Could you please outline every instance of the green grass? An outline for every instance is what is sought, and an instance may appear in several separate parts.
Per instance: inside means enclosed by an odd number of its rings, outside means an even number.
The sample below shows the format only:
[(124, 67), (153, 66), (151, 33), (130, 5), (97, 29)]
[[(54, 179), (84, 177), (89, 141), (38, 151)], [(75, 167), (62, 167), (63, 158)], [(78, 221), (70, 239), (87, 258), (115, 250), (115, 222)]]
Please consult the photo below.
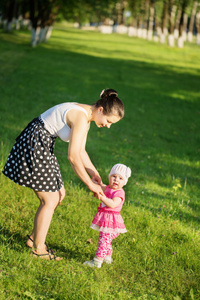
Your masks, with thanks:
[[(49, 42), (33, 49), (29, 45), (30, 33), (25, 31), (6, 34), (2, 31), (0, 37), (0, 116), (1, 156), (0, 165), (2, 170), (15, 138), (29, 121), (53, 105), (67, 101), (74, 101), (91, 104), (97, 100), (102, 89), (108, 87), (116, 89), (124, 102), (126, 111), (124, 119), (109, 129), (99, 129), (93, 124), (90, 130), (87, 143), (87, 151), (106, 184), (109, 170), (116, 162), (124, 163), (132, 168), (132, 176), (125, 188), (126, 198), (122, 213), (128, 232), (119, 236), (113, 243), (113, 264), (94, 270), (83, 265), (84, 261), (93, 258), (97, 245), (98, 233), (89, 228), (96, 210), (98, 202), (74, 174), (67, 159), (67, 145), (60, 140), (56, 141), (55, 153), (58, 158), (63, 176), (67, 193), (62, 205), (55, 211), (47, 239), (48, 245), (65, 258), (60, 262), (48, 262), (33, 258), (25, 246), (26, 234), (30, 234), (36, 209), (39, 203), (32, 191), (15, 184), (2, 175), (0, 179), (1, 194), (0, 211), (0, 299), (135, 299), (139, 300), (166, 299), (178, 300), (187, 299), (200, 300), (200, 239), (199, 235), (200, 207), (199, 201), (200, 193), (199, 157), (200, 151), (199, 127), (200, 109), (200, 47), (194, 44), (186, 44), (183, 49), (174, 48), (123, 35), (103, 35), (97, 32), (90, 32), (78, 30), (65, 25), (57, 25)], [(93, 238), (94, 244), (86, 243), (89, 238)]]

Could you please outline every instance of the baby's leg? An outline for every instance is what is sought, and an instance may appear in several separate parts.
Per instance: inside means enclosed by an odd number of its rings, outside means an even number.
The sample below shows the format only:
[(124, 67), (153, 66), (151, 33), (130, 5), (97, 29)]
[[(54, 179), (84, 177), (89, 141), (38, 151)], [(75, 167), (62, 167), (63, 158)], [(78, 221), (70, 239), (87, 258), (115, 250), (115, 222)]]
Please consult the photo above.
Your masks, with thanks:
[(83, 264), (90, 266), (90, 267), (94, 267), (101, 268), (102, 262), (103, 264), (104, 257), (105, 257), (107, 252), (106, 247), (105, 238), (105, 234), (102, 232), (100, 232), (99, 235), (99, 239), (98, 248), (95, 256), (92, 261), (87, 261)]
[(99, 234), (98, 249), (97, 248), (96, 254), (95, 256), (102, 260), (104, 260), (104, 259), (107, 254), (107, 252), (111, 245), (110, 246), (109, 238), (109, 234), (101, 232)]
[(100, 232), (99, 235), (99, 241), (98, 248), (96, 253), (96, 257), (98, 257), (100, 259), (104, 260), (106, 256), (111, 256), (112, 254), (112, 247), (111, 243), (113, 239), (117, 237), (119, 234), (106, 233)]
[(119, 233), (109, 233), (109, 242), (107, 248), (107, 252), (106, 256), (107, 260), (111, 261), (112, 251), (113, 251), (112, 248), (112, 244), (111, 246), (112, 240), (114, 240), (117, 236), (118, 238)]

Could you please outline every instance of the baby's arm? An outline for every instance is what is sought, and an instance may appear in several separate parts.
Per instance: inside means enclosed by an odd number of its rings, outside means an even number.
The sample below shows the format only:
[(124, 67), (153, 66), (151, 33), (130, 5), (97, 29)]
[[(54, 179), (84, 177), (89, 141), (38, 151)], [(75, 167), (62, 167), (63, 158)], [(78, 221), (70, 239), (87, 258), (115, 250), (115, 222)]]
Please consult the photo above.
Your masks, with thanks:
[(119, 197), (115, 197), (112, 199), (108, 198), (105, 196), (100, 195), (99, 200), (101, 201), (107, 206), (111, 208), (114, 208), (118, 206), (119, 204), (120, 206), (120, 204), (122, 200), (123, 199)]
[(104, 193), (106, 186), (106, 185), (102, 183), (101, 182), (101, 187)]

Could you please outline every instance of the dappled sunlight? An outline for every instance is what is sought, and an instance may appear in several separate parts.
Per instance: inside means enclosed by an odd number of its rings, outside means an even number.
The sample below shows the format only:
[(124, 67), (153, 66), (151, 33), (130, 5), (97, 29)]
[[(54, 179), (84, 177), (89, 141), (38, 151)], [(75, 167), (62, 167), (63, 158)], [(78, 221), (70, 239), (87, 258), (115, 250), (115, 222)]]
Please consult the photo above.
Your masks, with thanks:
[(23, 45), (21, 44), (31, 47), (30, 44), (31, 33), (30, 31), (26, 31), (22, 32), (15, 31), (10, 33), (1, 32), (1, 39), (5, 41), (7, 41), (13, 43)]
[(178, 91), (175, 92), (177, 93), (173, 93), (169, 94), (172, 98), (186, 101), (190, 102), (199, 101), (200, 97), (200, 91), (198, 92), (197, 90), (197, 92), (190, 90), (191, 91), (180, 90)]
[[(200, 63), (199, 50), (196, 45), (186, 44), (184, 49), (174, 48), (170, 48), (169, 46), (136, 38), (130, 37), (127, 35), (121, 35), (114, 33), (110, 35), (101, 34), (100, 32), (92, 32), (63, 26), (60, 24), (56, 24), (52, 32), (52, 35), (48, 42), (40, 45), (43, 48), (62, 51), (70, 51), (74, 53), (78, 53), (97, 57), (118, 59), (159, 64), (169, 67), (181, 72), (181, 67), (189, 72), (191, 68), (194, 71), (200, 69), (199, 64)], [(20, 33), (16, 31), (9, 34), (1, 33), (1, 39), (7, 41), (18, 44), (25, 44), (30, 47), (31, 32), (27, 30)], [(69, 36), (65, 37), (67, 33)], [(195, 60), (197, 63), (193, 64)]]
[[(198, 62), (200, 62), (200, 56), (199, 58), (198, 48), (192, 48), (190, 44), (183, 49), (173, 49), (165, 45), (157, 44), (153, 42), (149, 42), (136, 38), (129, 37), (128, 35), (120, 35), (118, 34), (106, 35), (96, 32), (92, 32), (75, 29), (69, 29), (70, 37), (66, 38), (67, 31), (59, 31), (59, 25), (57, 25), (53, 31), (51, 39), (43, 46), (50, 49), (65, 50), (92, 56), (126, 60), (159, 64), (164, 65), (167, 67), (172, 67), (172, 66), (188, 68), (188, 72), (190, 72), (189, 68), (195, 69), (199, 70), (199, 66), (194, 64), (194, 59)], [(179, 55), (177, 60), (177, 51)]]
[(169, 163), (169, 162), (173, 164), (175, 163), (181, 165), (188, 167), (196, 168), (198, 171), (200, 166), (200, 161), (198, 160), (192, 160), (188, 158), (185, 157), (182, 159), (173, 155), (167, 154), (157, 154), (157, 158), (161, 163), (166, 162), (164, 163)]
[(167, 194), (173, 196), (173, 191), (172, 187), (173, 185), (172, 181), (168, 183), (168, 186), (162, 186), (154, 181), (146, 181), (142, 186), (142, 190), (143, 188), (142, 194), (147, 193), (144, 191), (148, 191), (148, 193), (152, 193), (157, 194), (158, 197), (165, 197), (166, 195)]

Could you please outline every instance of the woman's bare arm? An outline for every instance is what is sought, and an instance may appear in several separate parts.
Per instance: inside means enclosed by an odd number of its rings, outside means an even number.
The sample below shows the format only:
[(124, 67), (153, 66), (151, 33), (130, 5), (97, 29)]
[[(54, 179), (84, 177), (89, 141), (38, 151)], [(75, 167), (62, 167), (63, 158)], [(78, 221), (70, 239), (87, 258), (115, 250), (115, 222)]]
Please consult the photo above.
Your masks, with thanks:
[(73, 169), (80, 179), (87, 185), (89, 189), (95, 193), (102, 193), (102, 191), (101, 187), (93, 182), (87, 172), (85, 167), (85, 163), (82, 158), (81, 154), (83, 150), (83, 145), (85, 145), (85, 140), (84, 140), (87, 135), (88, 125), (88, 120), (86, 116), (83, 112), (76, 110), (71, 110), (67, 115), (68, 119), (67, 120), (68, 125), (71, 127), (71, 131), (69, 144), (68, 151), (68, 158)]
[(89, 156), (86, 150), (85, 151), (87, 136), (87, 134), (86, 134), (83, 142), (81, 154), (81, 157), (85, 168), (88, 173), (92, 177), (92, 181), (97, 183), (101, 185), (102, 183), (101, 177), (100, 176), (97, 170), (91, 161)]

